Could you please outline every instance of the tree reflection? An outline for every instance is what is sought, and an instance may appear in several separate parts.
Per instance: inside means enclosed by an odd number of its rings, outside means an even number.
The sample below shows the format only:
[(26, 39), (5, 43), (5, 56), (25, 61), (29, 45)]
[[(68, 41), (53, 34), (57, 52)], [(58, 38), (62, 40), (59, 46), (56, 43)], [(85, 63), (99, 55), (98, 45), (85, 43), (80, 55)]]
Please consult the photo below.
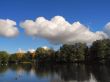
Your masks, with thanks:
[(64, 67), (60, 72), (61, 78), (65, 80), (66, 81), (76, 80), (77, 81), (82, 81), (89, 80), (90, 79), (90, 75), (87, 71), (84, 65), (73, 64), (71, 65), (64, 66)]
[(110, 82), (110, 68), (108, 66), (102, 65), (95, 65), (91, 66), (90, 72), (91, 70), (91, 72), (95, 77), (97, 81), (98, 82)]
[[(74, 80), (79, 81), (85, 81), (90, 79), (90, 74), (87, 70), (85, 66), (86, 65), (74, 64), (70, 64), (66, 65), (48, 65), (50, 66), (46, 65), (39, 65), (36, 70), (36, 75), (42, 77), (49, 75), (52, 77), (52, 78), (51, 79), (52, 82), (54, 82), (52, 81), (55, 80), (59, 81), (53, 77), (52, 76), (54, 76), (56, 73), (59, 78), (60, 76), (60, 82), (61, 80), (66, 81), (70, 81)], [(53, 78), (54, 79), (52, 80), (52, 79)]]
[(21, 75), (23, 79), (24, 76), (21, 74), (25, 74), (24, 73), (28, 75), (31, 75), (32, 74), (38, 78), (39, 78), (43, 79), (44, 77), (49, 79), (49, 82), (86, 82), (84, 81), (89, 82), (91, 82), (91, 79), (94, 79), (91, 77), (91, 73), (94, 78), (95, 76), (96, 82), (110, 82), (110, 66), (100, 65), (92, 65), (76, 64), (37, 64), (39, 65), (31, 64), (9, 64), (8, 66), (6, 65), (1, 65), (0, 68), (0, 74), (3, 73), (5, 73), (7, 70), (8, 69), (12, 70), (13, 73), (13, 71), (17, 72), (17, 74)]
[(32, 65), (30, 64), (9, 64), (9, 68), (13, 71), (17, 71), (22, 70), (28, 73), (29, 73), (32, 67)]
[(7, 65), (0, 65), (0, 74), (3, 73), (5, 73), (7, 71), (8, 67)]

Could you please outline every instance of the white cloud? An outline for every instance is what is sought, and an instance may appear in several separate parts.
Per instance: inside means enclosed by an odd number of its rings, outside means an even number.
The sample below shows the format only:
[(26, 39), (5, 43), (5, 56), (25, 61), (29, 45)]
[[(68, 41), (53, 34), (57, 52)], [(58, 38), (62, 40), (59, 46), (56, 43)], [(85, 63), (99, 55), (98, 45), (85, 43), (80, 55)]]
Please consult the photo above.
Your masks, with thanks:
[(104, 31), (109, 37), (110, 39), (110, 22), (108, 22), (105, 26)]
[(4, 20), (5, 19), (0, 19), (0, 36), (7, 37), (13, 37), (17, 35), (18, 35), (19, 32), (16, 26), (15, 27), (16, 23), (16, 22), (12, 20), (8, 19)]
[(33, 49), (30, 49), (28, 51), (31, 53), (33, 53), (37, 50)]
[(48, 50), (50, 49), (46, 46), (41, 47), (46, 50)]
[(20, 48), (19, 48), (17, 52), (18, 53), (26, 53), (26, 51)]
[(35, 21), (31, 20), (26, 20), (20, 24), (21, 27), (25, 29), (26, 34), (32, 36), (37, 37), (41, 37), (46, 39), (50, 42), (55, 44), (59, 44), (59, 43), (63, 44), (67, 43), (65, 44), (72, 44), (78, 42), (91, 43), (96, 40), (108, 38), (108, 36), (102, 31), (93, 32), (89, 30), (90, 29), (79, 22), (75, 22), (71, 24), (67, 21), (61, 16), (56, 16), (54, 17), (50, 20), (48, 20), (43, 17), (38, 17)]

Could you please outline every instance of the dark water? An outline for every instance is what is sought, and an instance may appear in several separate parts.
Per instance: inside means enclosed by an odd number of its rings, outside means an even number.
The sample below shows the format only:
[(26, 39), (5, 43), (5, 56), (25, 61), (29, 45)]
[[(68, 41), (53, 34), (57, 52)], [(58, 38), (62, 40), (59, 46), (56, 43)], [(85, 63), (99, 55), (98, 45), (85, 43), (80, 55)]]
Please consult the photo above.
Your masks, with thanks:
[(109, 66), (101, 65), (88, 65), (90, 66), (81, 64), (80, 65), (76, 64), (72, 64), (66, 65), (68, 64), (58, 65), (39, 65), (23, 64), (18, 65), (14, 64), (9, 64), (11, 65), (0, 65), (0, 82), (110, 82), (110, 68)]

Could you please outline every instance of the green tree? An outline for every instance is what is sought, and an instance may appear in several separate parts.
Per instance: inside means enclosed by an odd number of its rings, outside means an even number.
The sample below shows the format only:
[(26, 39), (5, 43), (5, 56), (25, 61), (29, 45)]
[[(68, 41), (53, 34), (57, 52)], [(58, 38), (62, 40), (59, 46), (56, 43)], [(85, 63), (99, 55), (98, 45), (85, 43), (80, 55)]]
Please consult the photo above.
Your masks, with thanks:
[(9, 54), (5, 51), (0, 51), (0, 63), (7, 63), (8, 61)]
[(49, 49), (39, 48), (36, 50), (36, 58), (37, 62), (48, 62), (54, 60), (54, 50), (53, 49)]
[(104, 39), (106, 40), (98, 40), (94, 42), (93, 43), (91, 47), (90, 46), (90, 51), (88, 59), (89, 60), (93, 62), (102, 62), (103, 63), (108, 57), (109, 59), (110, 53), (110, 40), (108, 39)]
[(9, 56), (9, 62), (12, 63), (17, 63), (18, 61), (18, 59), (16, 53), (12, 54)]
[(77, 43), (73, 46), (75, 46), (75, 57), (76, 61), (84, 61), (85, 59), (86, 54), (87, 56), (87, 50), (88, 46), (87, 48), (86, 44), (81, 43)]
[(84, 61), (85, 59), (86, 52), (85, 54), (85, 52), (87, 48), (86, 44), (81, 43), (77, 43), (73, 45), (66, 45), (68, 44), (63, 45), (60, 49), (60, 55), (61, 61), (68, 62), (75, 62)]

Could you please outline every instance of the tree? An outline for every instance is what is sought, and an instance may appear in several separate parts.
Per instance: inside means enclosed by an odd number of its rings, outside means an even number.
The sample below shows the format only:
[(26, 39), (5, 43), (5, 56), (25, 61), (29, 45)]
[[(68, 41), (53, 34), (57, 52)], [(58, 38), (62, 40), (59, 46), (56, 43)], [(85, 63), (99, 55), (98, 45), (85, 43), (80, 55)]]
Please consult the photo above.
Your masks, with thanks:
[(74, 55), (75, 57), (74, 52), (75, 54), (73, 45), (68, 45), (64, 44), (61, 48), (60, 46), (60, 54), (59, 58), (60, 56), (60, 61), (65, 62), (73, 62), (75, 58)]
[(12, 63), (17, 63), (18, 61), (18, 59), (16, 53), (12, 54), (9, 56), (9, 62)]
[(68, 62), (75, 62), (84, 61), (85, 59), (86, 52), (85, 54), (85, 52), (87, 48), (86, 44), (81, 43), (77, 43), (73, 45), (69, 45), (65, 44), (60, 48), (60, 55), (61, 61)]
[(35, 62), (36, 58), (36, 52), (30, 52), (28, 51), (25, 55), (25, 60), (31, 62), (29, 61), (34, 62)]
[(24, 62), (23, 61), (25, 54), (26, 53), (18, 52), (20, 53), (16, 53), (18, 61), (20, 62)]
[(48, 62), (54, 60), (54, 50), (53, 49), (49, 49), (39, 48), (36, 50), (36, 56), (37, 60), (36, 58), (37, 62)]
[(77, 43), (73, 46), (75, 46), (75, 57), (76, 61), (85, 61), (85, 57), (87, 54), (87, 50), (88, 46), (87, 48), (86, 44), (81, 43)]
[(89, 59), (87, 59), (93, 62), (102, 62), (103, 63), (110, 55), (110, 40), (108, 39), (104, 39), (106, 40), (98, 40), (94, 42), (93, 43), (91, 47), (90, 48)]
[(5, 51), (0, 51), (0, 63), (7, 63), (8, 61), (9, 54)]

